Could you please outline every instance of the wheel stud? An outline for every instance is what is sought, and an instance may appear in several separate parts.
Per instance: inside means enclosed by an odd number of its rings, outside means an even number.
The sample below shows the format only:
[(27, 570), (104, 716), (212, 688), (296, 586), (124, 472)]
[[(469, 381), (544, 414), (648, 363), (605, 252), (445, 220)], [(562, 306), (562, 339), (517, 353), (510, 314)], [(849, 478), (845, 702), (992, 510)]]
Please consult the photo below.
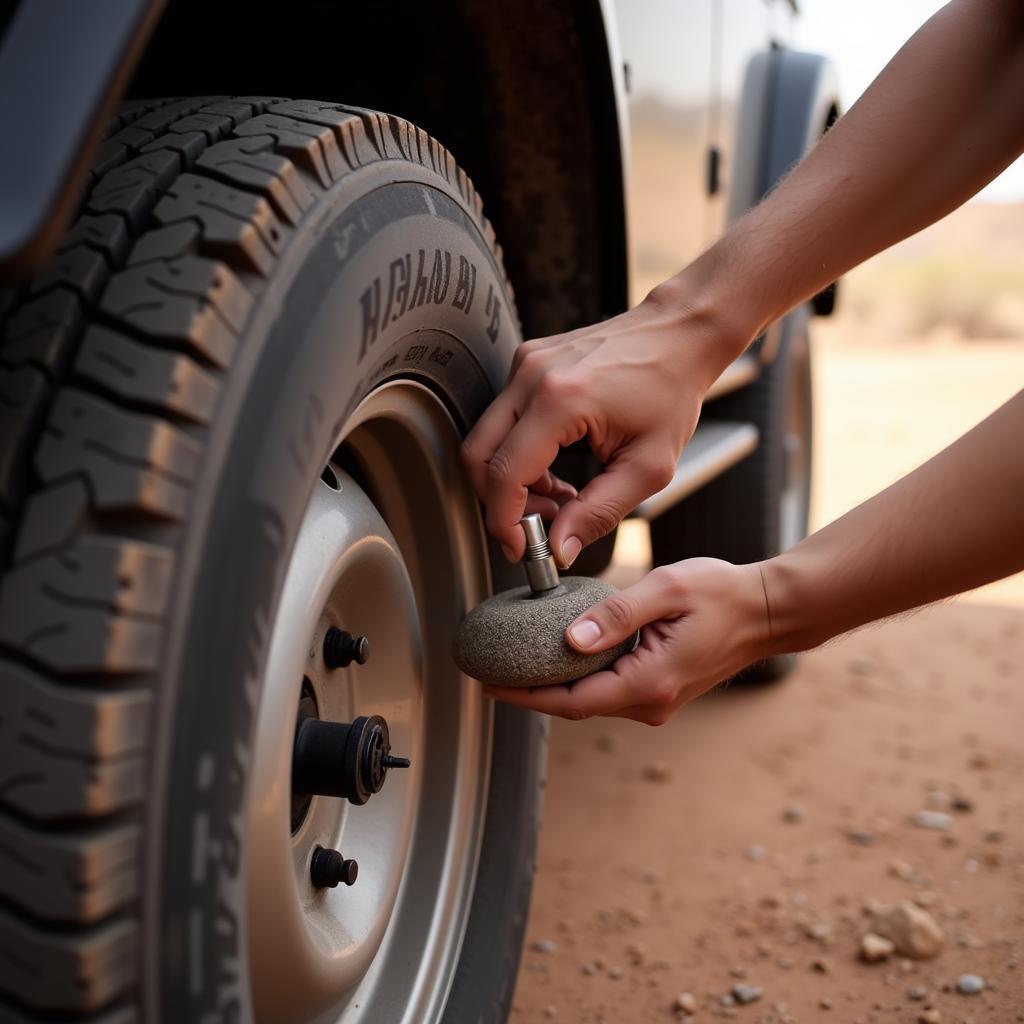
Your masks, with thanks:
[(369, 639), (365, 636), (355, 636), (341, 629), (330, 627), (325, 635), (323, 647), (323, 659), (329, 669), (341, 668), (350, 665), (353, 661), (360, 665), (365, 665), (369, 657)]
[(329, 887), (334, 888), (340, 883), (350, 886), (354, 884), (358, 876), (358, 865), (355, 860), (344, 858), (342, 854), (335, 850), (317, 846), (314, 850), (311, 861), (310, 870), (311, 882), (318, 888)]

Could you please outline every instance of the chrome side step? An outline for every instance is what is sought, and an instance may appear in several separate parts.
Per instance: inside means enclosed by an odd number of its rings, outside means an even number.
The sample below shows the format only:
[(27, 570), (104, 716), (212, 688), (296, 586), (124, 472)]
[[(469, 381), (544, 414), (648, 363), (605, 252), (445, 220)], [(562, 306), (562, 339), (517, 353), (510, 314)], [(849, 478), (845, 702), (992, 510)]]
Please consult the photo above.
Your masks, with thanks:
[(742, 354), (728, 366), (707, 391), (704, 402), (734, 391), (751, 383), (758, 377), (761, 371), (761, 365), (757, 356), (749, 351)]
[(631, 515), (650, 521), (665, 512), (682, 499), (700, 488), (756, 449), (760, 432), (751, 424), (712, 421), (698, 427), (678, 462), (674, 476), (667, 486), (641, 503)]

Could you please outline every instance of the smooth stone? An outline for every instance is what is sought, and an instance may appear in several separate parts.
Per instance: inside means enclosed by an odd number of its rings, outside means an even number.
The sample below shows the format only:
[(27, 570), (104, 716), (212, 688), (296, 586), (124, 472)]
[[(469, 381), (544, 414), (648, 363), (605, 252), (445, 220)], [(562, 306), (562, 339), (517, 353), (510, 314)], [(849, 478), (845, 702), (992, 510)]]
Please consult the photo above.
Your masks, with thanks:
[(463, 672), (487, 684), (524, 687), (567, 683), (607, 668), (619, 657), (634, 648), (637, 634), (608, 650), (593, 654), (583, 654), (572, 648), (565, 639), (565, 630), (578, 616), (598, 602), (616, 592), (616, 588), (601, 580), (585, 577), (563, 577), (558, 588), (536, 596), (527, 586), (500, 593), (484, 601), (470, 612), (459, 627), (453, 647), (454, 660)]

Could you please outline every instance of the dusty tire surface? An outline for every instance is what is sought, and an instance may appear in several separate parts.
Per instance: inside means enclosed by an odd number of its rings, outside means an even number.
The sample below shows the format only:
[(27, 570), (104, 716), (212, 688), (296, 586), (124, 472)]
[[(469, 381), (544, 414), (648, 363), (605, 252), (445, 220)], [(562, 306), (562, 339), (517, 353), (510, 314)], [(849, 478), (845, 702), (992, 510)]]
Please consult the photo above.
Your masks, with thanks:
[[(100, 149), (78, 216), (51, 262), (9, 299), (0, 332), (0, 1020), (77, 1019), (97, 1022), (250, 1020), (243, 897), (246, 767), (267, 629), (303, 509), (341, 423), (362, 398), (386, 381), (410, 377), (430, 387), (465, 432), (500, 387), (520, 335), (498, 248), (471, 183), (440, 144), (398, 118), (328, 103), (249, 97), (203, 97), (128, 104)], [(538, 719), (501, 707), (495, 715), (489, 806), (462, 960), (453, 980), (446, 1020), (503, 1021), (511, 998), (528, 901), (539, 809), (544, 734)]]

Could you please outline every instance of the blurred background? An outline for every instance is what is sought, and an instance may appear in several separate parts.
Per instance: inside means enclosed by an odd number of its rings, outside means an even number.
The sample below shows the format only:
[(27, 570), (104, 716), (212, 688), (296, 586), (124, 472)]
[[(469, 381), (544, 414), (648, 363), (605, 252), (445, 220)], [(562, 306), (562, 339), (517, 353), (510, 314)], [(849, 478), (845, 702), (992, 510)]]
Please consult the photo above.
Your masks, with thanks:
[[(655, 730), (614, 719), (553, 723), (549, 785), (535, 894), (513, 1020), (594, 1022), (738, 1019), (773, 1024), (812, 1021), (1003, 1024), (1024, 1020), (1024, 758), (1019, 739), (1024, 710), (1024, 573), (942, 605), (852, 634), (804, 656), (790, 679), (768, 687), (723, 686)], [(813, 529), (829, 522), (927, 460), (1024, 387), (1024, 159), (941, 222), (856, 269), (844, 279), (837, 316), (814, 323), (815, 420)], [(938, 0), (802, 0), (796, 46), (833, 56), (847, 110), (912, 32), (942, 5)], [(863, 964), (857, 953), (873, 907), (908, 900), (931, 915), (946, 938), (936, 959)], [(647, 525), (633, 519), (621, 527), (610, 579), (627, 586), (651, 567)], [(986, 979), (981, 996), (963, 996), (955, 983), (964, 971)], [(913, 824), (921, 810), (939, 812), (936, 831)], [(751, 1006), (733, 1005), (736, 984), (757, 993)]]

